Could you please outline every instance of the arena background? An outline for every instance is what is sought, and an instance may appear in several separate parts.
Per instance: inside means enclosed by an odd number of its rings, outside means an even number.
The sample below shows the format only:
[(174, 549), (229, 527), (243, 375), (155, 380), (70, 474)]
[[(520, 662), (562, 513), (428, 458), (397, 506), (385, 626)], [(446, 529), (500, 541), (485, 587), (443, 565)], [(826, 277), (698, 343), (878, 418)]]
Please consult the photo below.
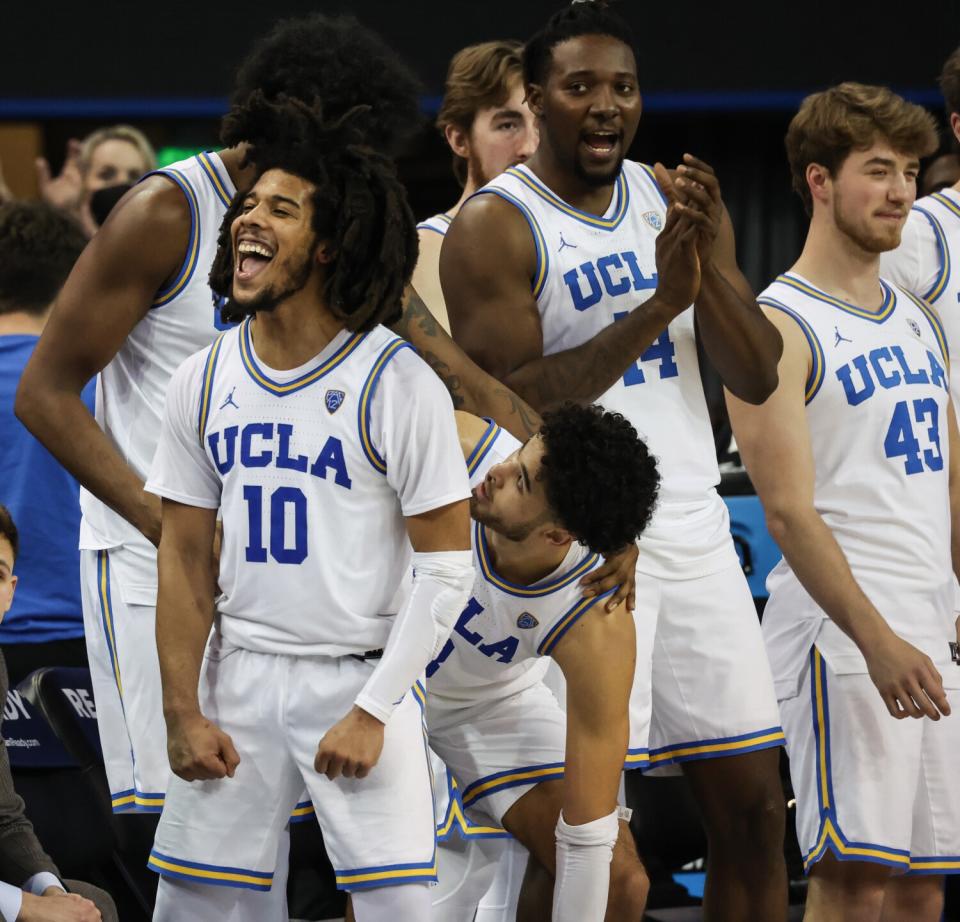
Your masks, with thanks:
[[(400, 165), (418, 218), (449, 207), (458, 196), (445, 145), (429, 123), (439, 103), (448, 59), (461, 46), (491, 38), (527, 38), (559, 4), (548, 0), (499, 0), (401, 3), (382, 0), (303, 2), (168, 3), (155, 7), (104, 0), (91, 4), (16, 3), (4, 10), (4, 51), (0, 58), (0, 158), (14, 193), (29, 196), (35, 189), (33, 157), (44, 152), (58, 170), (68, 137), (80, 137), (99, 125), (128, 120), (144, 129), (156, 146), (177, 157), (180, 149), (217, 147), (217, 118), (224, 110), (235, 67), (253, 41), (282, 16), (347, 10), (382, 33), (424, 81), (424, 126)], [(632, 156), (674, 165), (684, 151), (695, 152), (716, 166), (737, 232), (740, 263), (757, 290), (792, 261), (802, 244), (803, 214), (791, 190), (781, 141), (788, 121), (804, 94), (845, 79), (888, 84), (943, 116), (935, 79), (943, 60), (960, 41), (960, 0), (932, 0), (917, 4), (816, 1), (799, 4), (658, 3), (623, 0), (618, 9), (632, 21), (638, 36), (645, 111)]]

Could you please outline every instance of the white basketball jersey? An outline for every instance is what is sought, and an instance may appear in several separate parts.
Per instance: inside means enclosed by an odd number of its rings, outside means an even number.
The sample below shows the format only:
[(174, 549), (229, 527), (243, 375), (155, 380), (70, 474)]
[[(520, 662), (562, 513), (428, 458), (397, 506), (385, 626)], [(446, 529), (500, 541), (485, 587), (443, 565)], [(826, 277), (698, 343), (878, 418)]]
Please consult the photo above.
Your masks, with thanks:
[[(904, 227), (900, 248), (881, 256), (881, 273), (914, 295), (923, 299), (935, 307), (940, 317), (952, 356), (960, 353), (960, 192), (949, 188), (916, 201)], [(954, 376), (950, 386), (955, 406), (960, 405), (960, 377)]]
[[(518, 208), (530, 226), (538, 256), (531, 284), (539, 307), (545, 356), (579, 346), (650, 298), (658, 287), (654, 244), (665, 220), (666, 204), (649, 166), (625, 160), (607, 213), (600, 217), (575, 209), (552, 192), (524, 165), (510, 168), (476, 194), (496, 194)], [(660, 500), (652, 522), (641, 539), (640, 570), (664, 577), (695, 577), (722, 569), (737, 560), (730, 537), (727, 510), (715, 490), (719, 477), (714, 443), (698, 365), (692, 308), (682, 313), (598, 401), (608, 410), (621, 412), (637, 429), (658, 461), (661, 477)]]
[[(183, 263), (172, 282), (157, 293), (153, 304), (97, 379), (96, 420), (127, 463), (143, 480), (147, 478), (159, 435), (167, 387), (175, 370), (188, 356), (211, 343), (223, 328), (207, 278), (215, 255), (221, 220), (236, 190), (225, 167), (216, 153), (204, 153), (150, 174), (166, 176), (182, 190), (190, 210), (190, 236)], [(134, 548), (142, 564), (134, 580), (144, 597), (130, 600), (153, 605), (156, 591), (155, 549), (132, 525), (86, 490), (80, 493), (83, 516), (81, 548), (102, 549), (122, 545)]]
[[(796, 320), (809, 345), (813, 360), (806, 386), (806, 416), (815, 467), (814, 506), (841, 547), (857, 582), (897, 634), (930, 650), (952, 639), (952, 571), (950, 547), (949, 461), (946, 416), (948, 408), (948, 353), (943, 330), (935, 313), (922, 301), (881, 280), (883, 304), (879, 312), (868, 311), (824, 293), (796, 274), (781, 275), (757, 300)], [(826, 615), (806, 592), (786, 561), (782, 559), (768, 579), (770, 597), (762, 620), (774, 674), (779, 683), (804, 661), (815, 638), (819, 646), (828, 643), (834, 669), (856, 668), (864, 663), (854, 643), (832, 626), (820, 639), (816, 636)]]
[(445, 235), (453, 219), (445, 213), (441, 213), (436, 215), (432, 216), (417, 224), (417, 229), (430, 231), (438, 234), (442, 237)]
[(342, 331), (314, 360), (288, 372), (268, 369), (256, 355), (249, 319), (185, 363), (170, 383), (163, 429), (148, 488), (160, 495), (189, 505), (221, 509), (223, 522), (218, 608), (222, 636), (229, 642), (253, 651), (297, 655), (344, 655), (383, 647), (391, 630), (395, 593), (411, 560), (404, 517), (418, 515), (470, 496), (449, 395), (439, 380), (405, 342), (381, 326), (364, 335)]
[[(471, 597), (439, 655), (427, 667), (428, 708), (457, 708), (506, 697), (541, 681), (549, 663), (546, 658), (576, 621), (604, 596), (584, 599), (579, 581), (585, 574), (602, 565), (603, 559), (574, 541), (558, 570), (532, 586), (521, 586), (507, 581), (495, 572), (484, 527), (475, 521), (472, 542), (476, 575)], [(471, 486), (482, 481), (490, 467), (520, 448), (521, 443), (491, 422), (467, 461)]]

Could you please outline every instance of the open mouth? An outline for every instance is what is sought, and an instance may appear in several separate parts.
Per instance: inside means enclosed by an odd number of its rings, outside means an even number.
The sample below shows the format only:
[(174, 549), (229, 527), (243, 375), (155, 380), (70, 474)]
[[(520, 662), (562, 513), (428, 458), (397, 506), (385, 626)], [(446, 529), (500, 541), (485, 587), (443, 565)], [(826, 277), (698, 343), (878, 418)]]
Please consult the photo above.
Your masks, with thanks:
[(260, 241), (243, 240), (238, 244), (237, 253), (236, 274), (238, 279), (242, 281), (249, 281), (255, 278), (272, 260), (275, 254), (272, 248)]
[(620, 135), (612, 131), (597, 131), (583, 134), (580, 139), (590, 155), (599, 158), (606, 158), (613, 154), (620, 141)]

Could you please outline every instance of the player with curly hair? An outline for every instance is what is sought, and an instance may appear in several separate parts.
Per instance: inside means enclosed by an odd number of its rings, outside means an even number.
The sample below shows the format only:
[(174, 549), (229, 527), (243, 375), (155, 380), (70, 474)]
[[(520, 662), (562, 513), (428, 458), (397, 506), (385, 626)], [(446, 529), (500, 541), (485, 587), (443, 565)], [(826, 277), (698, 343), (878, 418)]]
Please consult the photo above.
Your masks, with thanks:
[[(437, 786), (447, 805), (438, 813), (441, 847), (432, 919), (448, 922), (471, 918), (487, 880), (480, 863), (495, 860), (494, 849), (468, 858), (463, 839), (447, 836), (457, 818), (480, 836), (507, 830), (555, 877), (554, 919), (593, 922), (640, 919), (649, 887), (625, 821), (618, 821), (617, 790), (627, 754), (630, 691), (634, 673), (634, 623), (624, 604), (605, 614), (597, 598), (581, 599), (577, 579), (601, 564), (601, 556), (636, 540), (651, 518), (660, 482), (655, 460), (626, 418), (598, 407), (569, 404), (545, 415), (539, 433), (522, 444), (491, 422), (458, 413), (461, 443), (471, 479), (475, 579), (468, 602), (442, 650), (427, 668), (427, 719), (431, 747), (447, 766), (452, 780)], [(566, 714), (543, 680), (548, 656), (558, 664), (566, 681)]]

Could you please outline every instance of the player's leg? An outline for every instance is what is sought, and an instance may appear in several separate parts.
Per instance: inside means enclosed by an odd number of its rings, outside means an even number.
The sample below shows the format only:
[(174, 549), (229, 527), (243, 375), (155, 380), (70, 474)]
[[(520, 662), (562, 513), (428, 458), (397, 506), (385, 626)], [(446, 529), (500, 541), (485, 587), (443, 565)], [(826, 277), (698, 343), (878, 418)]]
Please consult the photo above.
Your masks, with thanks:
[(944, 885), (945, 879), (943, 875), (893, 877), (889, 880), (884, 892), (880, 922), (940, 922), (943, 914), (944, 902)]
[(888, 866), (861, 861), (839, 861), (829, 852), (811, 870), (803, 922), (879, 922), (883, 908), (885, 890), (893, 870)]
[(780, 701), (796, 803), (797, 836), (810, 881), (805, 918), (810, 922), (831, 922), (850, 919), (854, 922), (880, 922), (885, 890), (892, 875), (906, 871), (911, 864), (910, 851), (920, 778), (924, 721), (892, 719), (868, 675), (836, 672), (815, 646), (798, 678), (797, 694)]
[(784, 917), (787, 903), (787, 884), (783, 855), (785, 816), (783, 792), (779, 777), (780, 749), (768, 749), (741, 755), (684, 763), (683, 769), (699, 806), (708, 842), (707, 869), (704, 898), (711, 920), (743, 919), (751, 906), (758, 917), (772, 920)]
[[(562, 781), (557, 780), (540, 783), (525, 793), (503, 816), (504, 825), (530, 852), (532, 857), (553, 877), (556, 873), (556, 828), (562, 804)], [(649, 882), (636, 850), (628, 823), (621, 821), (617, 840), (609, 866), (610, 881), (606, 915), (607, 922), (631, 922), (642, 918), (649, 886)], [(528, 893), (520, 898), (525, 914), (517, 919), (527, 922), (539, 917), (544, 911), (543, 899), (535, 900)], [(536, 871), (531, 870), (531, 886), (536, 886)], [(552, 886), (548, 892), (552, 899)], [(609, 860), (598, 856), (597, 860)]]
[(286, 922), (286, 875), (289, 845), (287, 822), (303, 788), (300, 772), (284, 746), (281, 698), (288, 658), (259, 654), (233, 648), (225, 651), (212, 644), (204, 663), (200, 686), (200, 705), (204, 714), (230, 736), (241, 759), (233, 778), (191, 783), (172, 776), (149, 866), (161, 876), (153, 922), (181, 922), (186, 919), (202, 922)]
[(506, 838), (503, 842), (501, 855), (495, 867), (493, 880), (477, 905), (476, 922), (513, 922), (517, 917), (517, 908), (524, 876), (529, 862), (529, 853), (521, 843), (513, 838)]
[(438, 868), (438, 883), (431, 894), (433, 922), (473, 922), (480, 901), (489, 890), (497, 871), (500, 859), (508, 840), (501, 838), (466, 837), (455, 831), (437, 845)]
[(686, 580), (663, 580), (653, 659), (653, 712), (650, 734), (650, 769), (681, 764), (700, 808), (709, 845), (704, 917), (712, 922), (756, 917), (775, 922), (787, 918), (787, 879), (783, 848), (785, 800), (779, 778), (779, 749), (783, 739), (773, 682), (755, 608), (742, 572), (736, 564), (710, 576)]
[[(386, 724), (380, 759), (367, 776), (361, 779), (339, 777), (332, 781), (313, 769), (317, 746), (324, 733), (349, 711), (373, 669), (372, 663), (351, 658), (306, 657), (292, 660), (287, 678), (289, 697), (284, 721), (287, 741), (314, 806), (339, 889), (350, 892), (356, 922), (419, 922), (430, 917), (430, 884), (437, 880), (435, 845), (436, 831), (430, 769), (423, 723), (422, 690), (419, 686), (406, 695)], [(379, 890), (392, 891), (382, 896), (366, 896)]]

